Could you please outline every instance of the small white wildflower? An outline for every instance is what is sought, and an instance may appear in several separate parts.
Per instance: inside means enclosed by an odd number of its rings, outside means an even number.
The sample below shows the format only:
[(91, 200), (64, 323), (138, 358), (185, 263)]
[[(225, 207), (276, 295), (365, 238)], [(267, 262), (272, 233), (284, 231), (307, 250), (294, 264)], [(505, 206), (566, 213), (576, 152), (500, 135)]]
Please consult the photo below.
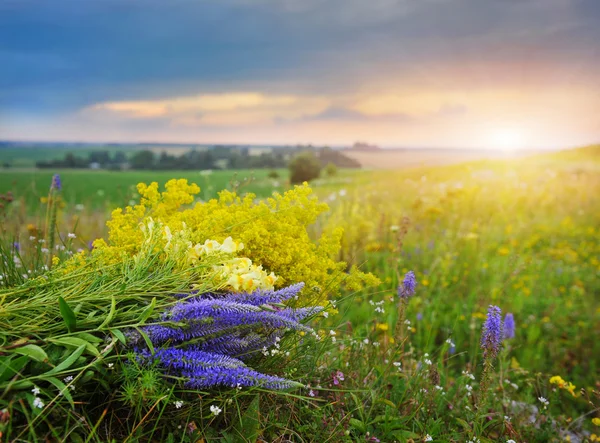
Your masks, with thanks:
[(428, 434), (427, 434), (424, 441), (427, 442), (433, 441), (433, 438)]
[(468, 392), (471, 393), (473, 388), (472, 387), (471, 385), (467, 384), (465, 387)]
[(211, 405), (210, 408), (211, 413), (215, 416), (217, 416), (223, 411), (219, 407), (215, 405)]
[(549, 401), (546, 398), (542, 397), (538, 397), (538, 400), (545, 406), (543, 407), (547, 407), (549, 405)]
[(183, 405), (184, 404), (183, 401), (179, 400), (174, 403), (174, 404), (177, 409), (180, 409)]
[(311, 389), (310, 388), (308, 395), (311, 397), (315, 397), (315, 394), (313, 390)]
[(278, 354), (279, 352), (279, 350), (277, 349), (271, 349), (271, 351), (270, 351), (272, 356)]
[(330, 336), (335, 336), (337, 335), (336, 331), (332, 330), (330, 330), (329, 333)]
[(432, 365), (432, 361), (429, 359), (425, 359), (424, 362), (428, 365)]
[(322, 315), (324, 318), (328, 318), (329, 314), (327, 311), (323, 311), (322, 314)]
[(286, 351), (285, 354), (286, 357), (289, 357), (290, 356), (290, 352), (288, 351)]
[(363, 341), (364, 344), (369, 344), (369, 339), (367, 338), (366, 337)]
[(390, 225), (390, 229), (392, 232), (396, 232), (399, 231), (400, 227), (401, 226), (396, 225), (392, 225), (391, 227)]
[(40, 391), (39, 387), (35, 386), (34, 387), (31, 391), (34, 395), (39, 395), (41, 391)]
[(369, 300), (369, 304), (372, 306), (376, 305), (375, 304), (373, 300)]
[[(403, 322), (407, 325), (411, 325), (411, 321), (407, 319)], [(427, 353), (426, 355), (428, 355)]]
[(438, 385), (437, 386), (436, 384), (435, 389), (439, 391), (443, 391), (443, 387)]
[(31, 241), (35, 241), (36, 239), (36, 237), (34, 236), (30, 236), (29, 239)]
[(33, 402), (33, 406), (41, 409), (42, 408), (44, 407), (44, 403), (43, 402), (39, 397), (35, 397)]
[(74, 233), (68, 233), (68, 238), (73, 239), (77, 238), (76, 237), (76, 234)]
[(376, 341), (371, 344), (376, 348), (378, 348), (380, 345), (380, 343)]
[(108, 363), (107, 365), (109, 369), (112, 369), (114, 367), (114, 363)]
[(384, 308), (383, 308), (379, 306), (375, 308), (375, 311), (384, 314), (382, 313), (386, 313), (385, 312)]
[(516, 441), (512, 439), (510, 439), (505, 442), (507, 443), (516, 443)]
[(66, 377), (62, 380), (66, 383), (68, 383), (72, 381), (73, 380), (73, 376), (68, 376)]
[(45, 243), (45, 240), (43, 239), (38, 239), (38, 243), (43, 244)]
[(268, 354), (269, 354), (267, 349), (266, 346), (263, 346), (263, 347), (261, 351), (263, 355), (268, 356)]
[(401, 368), (402, 363), (400, 362), (393, 362), (393, 365), (399, 369)]
[(510, 422), (511, 420), (511, 418), (510, 417), (505, 415), (504, 418), (504, 419), (506, 422)]
[(239, 383), (237, 383), (236, 388), (238, 390), (242, 390), (242, 385)]

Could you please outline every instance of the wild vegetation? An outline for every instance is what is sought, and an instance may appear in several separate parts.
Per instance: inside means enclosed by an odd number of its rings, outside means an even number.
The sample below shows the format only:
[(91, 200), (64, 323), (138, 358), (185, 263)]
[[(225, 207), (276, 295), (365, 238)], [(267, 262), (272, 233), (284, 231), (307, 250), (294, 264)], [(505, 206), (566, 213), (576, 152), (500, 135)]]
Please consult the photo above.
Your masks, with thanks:
[(388, 173), (341, 173), (270, 196), (272, 187), (257, 197), (238, 185), (209, 201), (198, 186), (226, 187), (213, 181), (216, 174), (197, 180), (148, 180), (167, 183), (164, 191), (156, 184), (140, 184), (114, 212), (114, 204), (82, 210), (67, 195), (74, 182), (69, 175), (54, 178), (42, 204), (46, 212), (31, 216), (14, 202), (27, 200), (27, 188), (3, 189), (0, 277), (0, 433), (10, 441), (65, 440), (74, 441), (457, 442), (508, 442), (597, 441), (600, 433), (600, 296), (600, 201), (600, 146), (514, 160), (479, 161), (452, 166), (407, 169)]

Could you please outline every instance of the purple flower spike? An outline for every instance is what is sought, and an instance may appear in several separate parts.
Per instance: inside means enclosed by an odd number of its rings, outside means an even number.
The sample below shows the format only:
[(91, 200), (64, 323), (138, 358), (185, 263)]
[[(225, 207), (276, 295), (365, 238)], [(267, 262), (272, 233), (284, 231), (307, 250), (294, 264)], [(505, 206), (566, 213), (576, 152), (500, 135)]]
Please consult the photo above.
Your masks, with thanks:
[(504, 324), (504, 338), (507, 339), (511, 339), (515, 337), (516, 328), (513, 314), (511, 313), (507, 313), (505, 317)]
[[(159, 322), (142, 327), (157, 351), (153, 356), (147, 348), (141, 334), (133, 330), (128, 332), (128, 341), (141, 361), (149, 363), (156, 362), (166, 373), (186, 378), (186, 386), (195, 388), (260, 386), (269, 389), (284, 389), (301, 386), (301, 384), (274, 376), (260, 373), (246, 366), (245, 361), (252, 361), (259, 353), (269, 355), (268, 349), (273, 347), (271, 355), (279, 354), (279, 343), (287, 330), (297, 330), (313, 334), (312, 328), (300, 323), (306, 318), (322, 311), (320, 306), (295, 309), (279, 304), (297, 295), (304, 285), (300, 283), (275, 291), (260, 291), (238, 294), (234, 293), (224, 294), (215, 293), (189, 294), (193, 297), (180, 300), (162, 314)], [(186, 294), (176, 294), (176, 298), (185, 298)], [(336, 379), (344, 380), (341, 371)]]
[(398, 296), (403, 299), (407, 299), (415, 294), (417, 283), (415, 275), (413, 271), (409, 271), (409, 272), (405, 274), (404, 278), (401, 284), (398, 288)]
[(481, 348), (483, 349), (485, 358), (495, 358), (500, 350), (503, 339), (503, 328), (500, 308), (490, 304), (488, 311), (487, 317), (483, 327), (483, 332), (481, 340)]
[(62, 189), (62, 185), (61, 181), (60, 176), (59, 174), (55, 174), (52, 179), (50, 190), (54, 190), (59, 191)]

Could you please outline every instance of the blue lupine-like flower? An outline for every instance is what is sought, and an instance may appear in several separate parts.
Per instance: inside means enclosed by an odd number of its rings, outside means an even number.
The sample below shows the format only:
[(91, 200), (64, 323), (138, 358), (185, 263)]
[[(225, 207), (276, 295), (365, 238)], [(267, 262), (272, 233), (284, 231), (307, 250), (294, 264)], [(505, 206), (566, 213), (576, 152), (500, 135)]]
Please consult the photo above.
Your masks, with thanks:
[(247, 367), (241, 360), (215, 353), (193, 350), (186, 350), (171, 348), (158, 350), (153, 356), (147, 351), (140, 354), (144, 358), (154, 361), (167, 372), (182, 375), (188, 379), (185, 385), (195, 388), (209, 388), (218, 386), (231, 387), (240, 387), (259, 386), (270, 389), (284, 389), (301, 386), (301, 384), (278, 377), (262, 374)]
[(504, 324), (504, 338), (507, 339), (511, 339), (515, 337), (516, 326), (515, 325), (514, 317), (512, 313), (507, 313), (505, 317)]
[(484, 357), (495, 358), (500, 350), (503, 339), (503, 328), (500, 308), (490, 304), (488, 311), (487, 317), (484, 323), (481, 341), (481, 347), (484, 352)]
[(60, 176), (59, 174), (54, 174), (52, 180), (50, 190), (54, 190), (59, 191), (62, 189), (62, 185), (61, 181)]
[(312, 329), (299, 322), (322, 311), (323, 307), (293, 308), (284, 307), (281, 303), (297, 295), (303, 287), (301, 283), (275, 291), (256, 291), (252, 293), (232, 293), (228, 294), (208, 293), (177, 294), (176, 298), (185, 298), (161, 315), (161, 321), (142, 328), (158, 351), (153, 355), (146, 349), (144, 340), (137, 331), (128, 331), (128, 339), (142, 361), (155, 362), (170, 374), (186, 377), (188, 386), (198, 388), (222, 386), (260, 386), (271, 389), (284, 389), (302, 385), (282, 378), (263, 374), (247, 367), (242, 360), (247, 360), (258, 352), (277, 344), (286, 330), (299, 330), (311, 333)]
[(417, 283), (415, 275), (413, 271), (408, 271), (405, 275), (401, 284), (398, 288), (398, 296), (401, 298), (406, 299), (414, 295), (415, 293)]

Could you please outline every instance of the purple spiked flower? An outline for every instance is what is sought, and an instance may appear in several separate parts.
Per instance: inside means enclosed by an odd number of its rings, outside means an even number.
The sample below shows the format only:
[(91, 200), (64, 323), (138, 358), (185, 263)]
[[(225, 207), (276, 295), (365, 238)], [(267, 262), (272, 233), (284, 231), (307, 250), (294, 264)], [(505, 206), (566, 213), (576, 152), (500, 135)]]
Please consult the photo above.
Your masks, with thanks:
[(485, 358), (495, 358), (500, 350), (503, 339), (503, 328), (500, 308), (490, 304), (488, 311), (487, 317), (484, 323), (481, 341), (481, 348), (483, 349)]
[(415, 275), (413, 271), (408, 271), (405, 275), (401, 284), (398, 288), (398, 296), (403, 299), (407, 299), (415, 294), (416, 287), (417, 283)]
[(512, 313), (507, 313), (504, 320), (504, 338), (507, 339), (511, 339), (515, 337), (515, 331), (516, 329), (515, 324), (514, 317)]
[[(213, 293), (195, 294), (178, 302), (161, 315), (161, 323), (152, 324), (142, 328), (158, 351), (152, 356), (138, 331), (128, 331), (129, 342), (134, 348), (141, 361), (155, 362), (168, 373), (186, 378), (188, 387), (207, 388), (219, 386), (260, 386), (271, 389), (285, 389), (302, 385), (285, 379), (260, 373), (246, 366), (243, 361), (274, 345), (279, 348), (278, 342), (287, 330), (299, 330), (311, 333), (312, 329), (299, 322), (321, 311), (321, 306), (294, 309), (278, 304), (295, 296), (304, 287), (302, 283), (275, 291), (258, 291), (240, 294), (235, 293), (223, 294)], [(177, 294), (177, 298), (185, 298), (185, 294)]]
[(52, 180), (50, 189), (51, 191), (54, 190), (59, 191), (62, 189), (62, 185), (61, 181), (60, 176), (59, 174), (54, 174)]

